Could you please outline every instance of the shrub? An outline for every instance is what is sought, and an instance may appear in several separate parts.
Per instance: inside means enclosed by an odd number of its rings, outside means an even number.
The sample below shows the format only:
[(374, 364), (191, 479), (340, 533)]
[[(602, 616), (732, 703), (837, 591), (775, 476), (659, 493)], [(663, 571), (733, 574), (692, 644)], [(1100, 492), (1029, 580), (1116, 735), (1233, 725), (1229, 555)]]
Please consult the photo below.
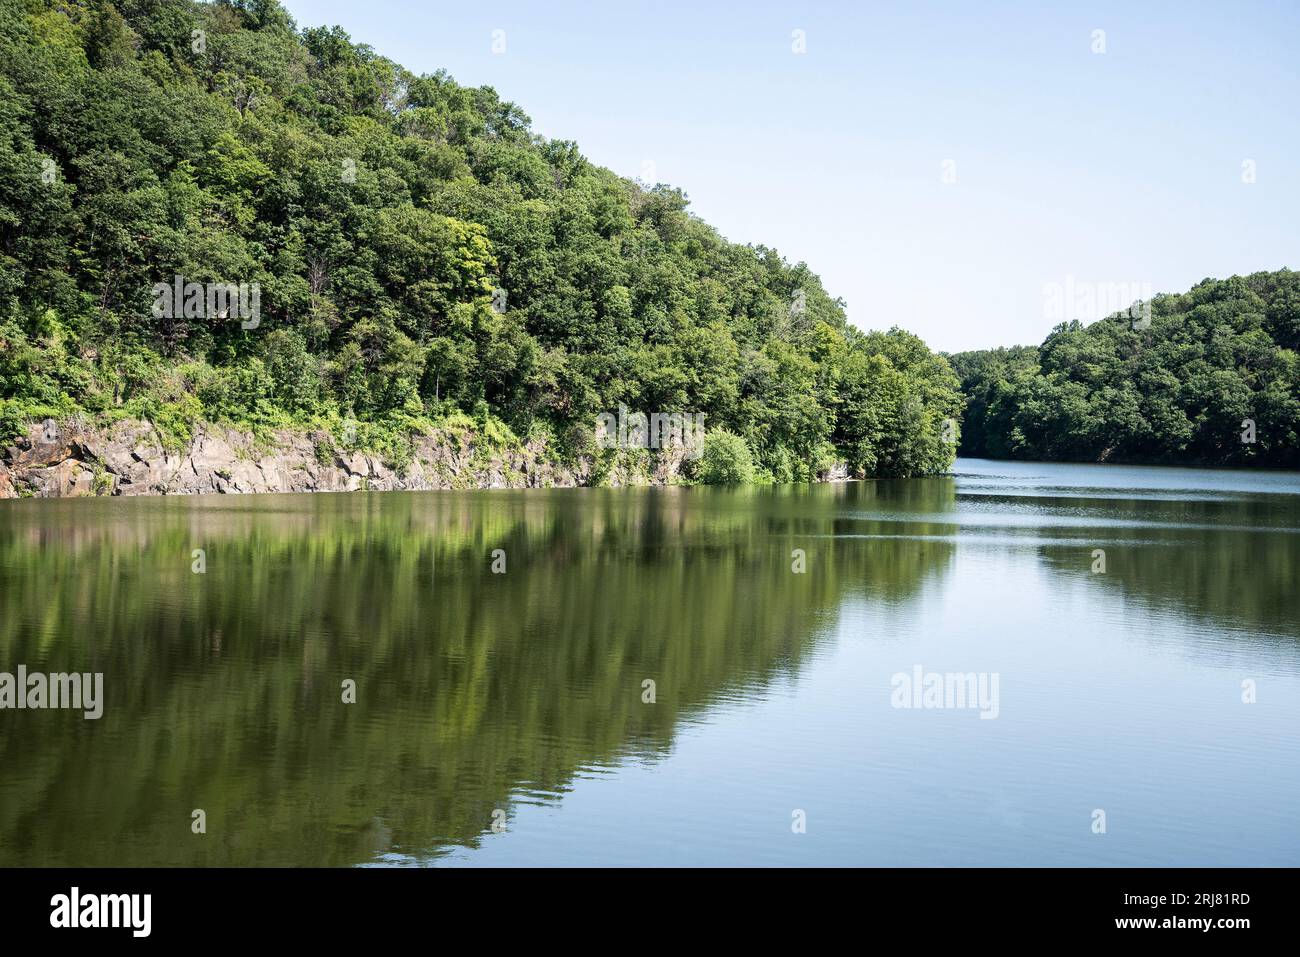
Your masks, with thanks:
[(724, 430), (716, 430), (708, 433), (698, 471), (698, 479), (701, 483), (712, 485), (753, 483), (755, 477), (755, 469), (751, 452), (744, 438)]

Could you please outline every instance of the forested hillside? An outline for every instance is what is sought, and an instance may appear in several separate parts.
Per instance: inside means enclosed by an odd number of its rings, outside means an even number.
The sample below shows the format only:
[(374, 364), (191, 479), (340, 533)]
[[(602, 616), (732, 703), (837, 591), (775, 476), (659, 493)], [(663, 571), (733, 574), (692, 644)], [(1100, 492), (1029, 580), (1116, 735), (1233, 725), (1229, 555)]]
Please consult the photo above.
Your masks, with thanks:
[[(44, 418), (92, 422), (141, 417), (178, 442), (203, 420), (253, 429), (325, 428), (344, 441), (383, 449), (448, 420), (470, 423), (487, 442), (543, 437), (561, 455), (597, 454), (593, 424), (601, 411), (705, 413), (708, 432), (728, 458), (714, 475), (804, 481), (838, 459), (862, 475), (908, 475), (943, 470), (953, 457), (944, 419), (961, 415), (961, 397), (950, 366), (910, 333), (860, 333), (806, 265), (790, 265), (772, 249), (732, 244), (690, 213), (678, 189), (629, 181), (584, 159), (575, 143), (536, 136), (524, 111), (489, 88), (463, 88), (442, 72), (418, 77), (333, 28), (299, 30), (275, 0), (0, 1), (0, 440)], [(255, 288), (257, 313), (181, 302), (160, 304), (155, 286), (183, 282)]]
[(1300, 467), (1300, 273), (1286, 270), (1221, 280), (1205, 280), (1185, 294), (1157, 296), (1151, 303), (1149, 322), (1126, 313), (1085, 326), (1077, 322), (1059, 325), (1040, 346), (967, 352), (949, 358), (961, 377), (968, 404), (961, 442), (961, 455), (1022, 459)]

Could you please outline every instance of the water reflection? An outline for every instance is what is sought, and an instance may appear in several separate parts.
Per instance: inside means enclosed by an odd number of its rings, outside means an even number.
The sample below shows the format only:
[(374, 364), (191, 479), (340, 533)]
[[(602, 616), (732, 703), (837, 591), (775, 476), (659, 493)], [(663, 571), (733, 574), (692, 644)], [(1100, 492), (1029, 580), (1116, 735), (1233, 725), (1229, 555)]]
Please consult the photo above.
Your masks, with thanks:
[[(0, 859), (6, 864), (354, 864), (388, 851), (427, 854), (447, 845), (473, 844), (517, 792), (562, 795), (575, 769), (661, 756), (678, 726), (722, 696), (756, 696), (775, 673), (797, 670), (834, 617), (845, 590), (896, 600), (945, 567), (953, 548), (946, 542), (809, 543), (809, 535), (832, 528), (844, 501), (875, 489), (842, 486), (784, 492), (680, 489), (278, 497), (235, 499), (20, 503), (0, 514), (0, 660), (48, 670), (103, 670), (108, 713), (95, 724), (48, 712), (6, 712), (0, 728)], [(951, 482), (928, 485), (929, 508), (952, 503)], [(205, 809), (209, 832), (201, 841), (189, 833), (191, 808)], [(803, 546), (813, 574), (792, 574), (791, 551)], [(341, 704), (343, 680), (356, 681), (358, 704)], [(205, 551), (206, 574), (191, 572), (193, 549)], [(642, 703), (644, 680), (655, 681), (656, 704)], [(504, 551), (505, 574), (490, 570), (495, 549)]]
[[(779, 489), (568, 490), (5, 503), (0, 514), (0, 669), (104, 671), (108, 703), (98, 723), (55, 712), (0, 712), (0, 865), (129, 864), (347, 865), (386, 860), (432, 861), (454, 849), (479, 847), (499, 808), (511, 820), (521, 804), (561, 804), (577, 780), (635, 765), (662, 766), (686, 727), (707, 730), (721, 707), (760, 707), (776, 682), (799, 702), (805, 718), (753, 726), (777, 750), (798, 746), (808, 763), (840, 764), (838, 802), (876, 802), (878, 825), (921, 805), (893, 755), (945, 748), (926, 726), (855, 708), (889, 683), (878, 651), (933, 619), (948, 636), (1006, 603), (985, 643), (1025, 652), (1024, 616), (1063, 621), (1079, 599), (1102, 622), (1133, 609), (1231, 632), (1237, 654), (1256, 664), (1270, 647), (1277, 667), (1295, 672), (1300, 498), (1270, 480), (1255, 490), (1209, 474), (1199, 491), (1148, 474), (964, 463), (958, 477)], [(862, 683), (838, 697), (799, 686), (820, 660), (828, 668), (863, 667)], [(866, 778), (843, 761), (848, 742), (870, 741), (889, 774)], [(1039, 743), (1030, 733), (998, 753), (1008, 775), (1027, 772)], [(751, 769), (759, 780), (803, 773), (788, 758)], [(1082, 681), (1103, 699), (1114, 675), (1101, 666)], [(1034, 811), (999, 798), (1000, 815), (1033, 821)], [(1107, 549), (1108, 574), (1090, 574), (1092, 549)], [(190, 834), (193, 808), (207, 812), (208, 834)], [(341, 684), (356, 681), (357, 704), (342, 704)], [(206, 574), (191, 572), (194, 549), (205, 552)], [(805, 551), (807, 573), (792, 572), (795, 548)], [(636, 830), (638, 809), (629, 805), (621, 830)], [(997, 727), (1014, 730), (1023, 699)], [(862, 847), (881, 844), (884, 832), (862, 833)], [(493, 551), (504, 552), (505, 574), (493, 574)], [(1191, 646), (1190, 629), (1160, 632)], [(655, 682), (655, 704), (642, 703), (646, 680)], [(930, 822), (937, 841), (952, 840), (941, 823)], [(1030, 668), (1054, 666), (1044, 650)], [(1026, 586), (1044, 573), (1056, 585)], [(858, 849), (848, 836), (834, 854)]]

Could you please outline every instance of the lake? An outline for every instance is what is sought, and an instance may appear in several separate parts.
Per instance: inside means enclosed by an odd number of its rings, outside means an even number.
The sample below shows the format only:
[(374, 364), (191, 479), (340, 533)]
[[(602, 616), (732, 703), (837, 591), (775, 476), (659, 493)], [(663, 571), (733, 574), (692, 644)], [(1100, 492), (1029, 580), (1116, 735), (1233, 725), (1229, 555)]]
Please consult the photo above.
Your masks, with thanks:
[(0, 865), (1300, 865), (1300, 476), (1285, 473), (958, 460), (951, 476), (802, 487), (597, 489), (13, 501), (0, 503), (0, 671), (103, 673), (102, 718), (54, 709), (0, 710)]

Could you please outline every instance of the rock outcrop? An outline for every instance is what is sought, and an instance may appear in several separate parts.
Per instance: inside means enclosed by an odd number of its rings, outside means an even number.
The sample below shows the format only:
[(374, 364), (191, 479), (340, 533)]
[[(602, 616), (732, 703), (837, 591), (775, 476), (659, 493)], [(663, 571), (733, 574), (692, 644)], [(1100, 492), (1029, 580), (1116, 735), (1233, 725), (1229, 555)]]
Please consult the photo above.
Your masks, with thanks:
[(40, 424), (0, 454), (0, 498), (226, 493), (415, 490), (466, 488), (556, 487), (592, 484), (592, 462), (587, 458), (574, 467), (561, 464), (548, 455), (544, 442), (530, 442), (508, 452), (480, 449), (471, 433), (443, 429), (413, 439), (414, 454), (407, 461), (391, 462), (374, 453), (340, 450), (327, 433), (276, 432), (270, 442), (258, 442), (249, 434), (213, 426), (199, 427), (185, 449), (168, 450), (148, 422), (127, 420), (102, 429)]
[[(261, 442), (251, 434), (211, 425), (200, 425), (184, 449), (168, 449), (150, 423), (126, 419), (110, 426), (92, 427), (48, 422), (33, 426), (25, 436), (0, 452), (0, 498), (112, 495), (175, 495), (284, 492), (423, 490), (491, 488), (663, 485), (680, 483), (688, 451), (683, 448), (623, 450), (599, 476), (592, 456), (581, 457), (576, 465), (561, 463), (539, 439), (505, 451), (482, 447), (470, 430), (442, 429), (412, 438), (413, 455), (397, 463), (375, 453), (340, 449), (328, 433), (281, 430)], [(845, 481), (850, 475), (841, 463), (819, 477), (821, 481)]]

